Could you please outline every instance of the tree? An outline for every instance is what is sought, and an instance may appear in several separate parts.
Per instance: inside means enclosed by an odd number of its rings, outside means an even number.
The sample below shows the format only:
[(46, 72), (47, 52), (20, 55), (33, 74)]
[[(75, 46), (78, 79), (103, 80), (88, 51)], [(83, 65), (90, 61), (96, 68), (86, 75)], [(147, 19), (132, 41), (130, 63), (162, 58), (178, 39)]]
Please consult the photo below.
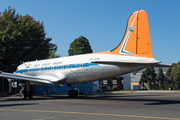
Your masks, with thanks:
[(51, 53), (56, 51), (58, 49), (57, 48), (56, 44), (53, 44), (49, 42), (53, 39), (51, 38), (46, 38), (46, 34), (44, 28), (43, 22), (37, 21), (31, 16), (27, 14), (27, 15), (23, 16), (18, 14), (16, 14), (16, 10), (10, 7), (4, 11), (2, 15), (0, 12), (0, 70), (8, 72), (14, 72), (17, 67), (17, 66), (23, 62), (27, 61), (31, 61), (39, 59), (44, 59), (49, 58), (49, 57)]
[(61, 55), (56, 55), (55, 52), (52, 52), (49, 57), (49, 59), (55, 58), (59, 58), (60, 56)]
[(51, 44), (50, 47), (50, 52), (49, 50), (50, 56), (49, 54), (49, 59), (55, 58), (59, 58), (60, 56), (61, 55), (56, 55), (55, 53), (57, 49), (57, 48), (56, 44)]
[(176, 83), (175, 84), (176, 90), (179, 86), (180, 80), (180, 61), (177, 63), (172, 63), (172, 67), (169, 67), (167, 70), (166, 75), (171, 78), (172, 81)]
[(146, 82), (149, 86), (153, 83), (155, 83), (155, 79), (156, 75), (155, 71), (153, 67), (149, 67), (145, 68), (145, 69), (142, 74), (141, 76), (140, 83), (142, 83), (144, 87), (144, 82), (145, 84)]
[(68, 50), (69, 56), (74, 55), (83, 54), (88, 53), (92, 53), (92, 50), (90, 45), (89, 40), (82, 36), (80, 37), (79, 37), (73, 41), (70, 45), (70, 49)]
[(156, 79), (158, 82), (159, 86), (159, 90), (161, 90), (161, 85), (162, 85), (164, 80), (164, 76), (163, 71), (161, 67), (159, 67), (158, 72), (156, 78)]
[[(171, 72), (173, 67), (174, 68), (176, 65), (176, 63), (172, 63), (171, 67), (168, 68), (166, 72), (166, 75), (169, 77), (171, 77)], [(178, 63), (179, 63), (179, 62), (178, 61)], [(173, 78), (171, 78), (171, 79), (172, 79)]]

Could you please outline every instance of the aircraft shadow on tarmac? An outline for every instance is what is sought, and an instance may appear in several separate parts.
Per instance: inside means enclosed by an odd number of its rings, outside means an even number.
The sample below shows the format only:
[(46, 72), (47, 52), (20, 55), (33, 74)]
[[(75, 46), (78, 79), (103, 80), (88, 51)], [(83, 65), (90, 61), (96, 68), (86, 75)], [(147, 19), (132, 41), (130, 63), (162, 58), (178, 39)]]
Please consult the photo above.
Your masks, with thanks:
[(27, 104), (3, 104), (1, 105), (0, 103), (0, 108), (3, 107), (7, 107), (18, 106), (31, 105), (37, 105), (37, 103), (27, 103), (29, 104), (25, 103)]
[[(0, 99), (0, 104), (1, 102), (18, 101), (29, 101), (44, 100), (42, 101), (49, 100), (63, 100), (67, 99), (68, 100), (72, 99), (77, 100), (95, 100), (112, 101), (116, 101), (118, 102), (123, 101), (136, 102), (140, 101), (144, 104), (142, 105), (158, 105), (175, 104), (180, 104), (180, 100), (167, 100), (164, 98), (153, 98), (151, 97), (161, 96), (159, 95), (127, 95), (123, 96), (123, 94), (119, 94), (121, 95), (93, 95), (79, 96), (76, 98), (69, 98), (69, 97), (65, 95), (59, 96), (60, 95), (43, 96), (37, 96), (32, 99), (22, 99), (19, 97), (7, 97), (3, 99)], [(28, 105), (26, 104), (12, 104), (13, 105), (12, 106), (19, 105)], [(32, 104), (27, 104), (30, 105), (35, 105), (34, 103)], [(3, 105), (0, 105), (0, 107), (3, 107)], [(9, 107), (10, 106), (12, 105), (10, 103)], [(5, 104), (4, 106), (6, 106)], [(144, 97), (146, 98), (143, 98)], [(150, 97), (152, 98), (149, 98)]]

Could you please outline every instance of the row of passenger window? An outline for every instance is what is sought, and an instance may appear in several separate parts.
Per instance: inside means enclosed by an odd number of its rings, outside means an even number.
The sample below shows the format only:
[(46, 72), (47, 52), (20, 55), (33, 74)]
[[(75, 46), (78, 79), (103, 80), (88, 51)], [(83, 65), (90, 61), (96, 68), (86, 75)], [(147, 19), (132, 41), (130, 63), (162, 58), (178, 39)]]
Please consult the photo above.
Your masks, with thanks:
[(83, 64), (85, 65), (81, 64), (74, 64), (72, 65), (57, 66), (51, 67), (38, 68), (28, 69), (28, 72), (41, 71), (51, 70), (62, 69), (73, 68), (84, 67), (88, 65), (86, 64), (87, 65)]

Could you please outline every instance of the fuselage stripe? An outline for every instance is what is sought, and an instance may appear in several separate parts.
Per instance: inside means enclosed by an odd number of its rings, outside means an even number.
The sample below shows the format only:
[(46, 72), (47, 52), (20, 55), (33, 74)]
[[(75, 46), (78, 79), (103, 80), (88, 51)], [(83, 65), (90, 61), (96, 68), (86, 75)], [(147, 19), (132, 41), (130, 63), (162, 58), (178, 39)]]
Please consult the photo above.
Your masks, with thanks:
[(81, 64), (72, 64), (68, 65), (54, 66), (45, 67), (37, 68), (31, 68), (19, 70), (18, 70), (13, 73), (22, 73), (31, 72), (44, 71), (55, 70), (68, 69), (77, 68), (84, 67), (88, 67), (97, 65), (99, 64), (93, 63), (83, 63)]

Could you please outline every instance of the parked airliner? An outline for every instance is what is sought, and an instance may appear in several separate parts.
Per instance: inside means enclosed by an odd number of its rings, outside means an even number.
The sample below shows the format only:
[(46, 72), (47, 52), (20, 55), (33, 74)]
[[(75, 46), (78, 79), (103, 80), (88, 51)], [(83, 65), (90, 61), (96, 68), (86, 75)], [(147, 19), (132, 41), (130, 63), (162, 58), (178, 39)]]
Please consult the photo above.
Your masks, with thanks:
[[(129, 73), (135, 73), (142, 69), (146, 67), (150, 67), (167, 66), (165, 65), (159, 65), (160, 61), (153, 58), (152, 54), (150, 36), (148, 22), (148, 18), (146, 12), (143, 10), (138, 10), (129, 17), (125, 33), (123, 38), (119, 45), (114, 49), (109, 51), (94, 53), (78, 55), (71, 56), (52, 59), (41, 60), (29, 62), (26, 62), (17, 67), (17, 70), (13, 74), (9, 73), (1, 72), (0, 77), (9, 78), (9, 82), (17, 81), (24, 87), (21, 91), (21, 95), (24, 99), (33, 97), (32, 87), (31, 86), (35, 84), (65, 84), (70, 86), (76, 83), (83, 83), (113, 77)], [(69, 97), (78, 97), (78, 91), (73, 88), (68, 93)]]

